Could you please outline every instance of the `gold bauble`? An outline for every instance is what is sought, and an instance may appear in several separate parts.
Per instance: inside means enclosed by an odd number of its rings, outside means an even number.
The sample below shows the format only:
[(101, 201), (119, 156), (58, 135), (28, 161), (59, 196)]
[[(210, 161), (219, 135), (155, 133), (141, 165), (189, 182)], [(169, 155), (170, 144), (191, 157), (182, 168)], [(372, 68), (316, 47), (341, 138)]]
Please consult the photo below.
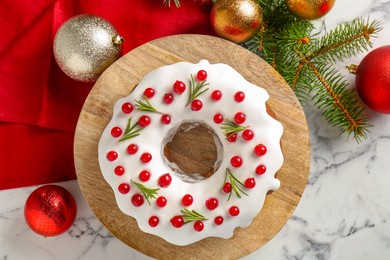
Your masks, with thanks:
[(123, 38), (119, 36), (114, 27), (107, 21), (100, 17), (89, 15), (78, 15), (68, 20), (60, 27), (56, 33), (53, 46), (54, 56), (57, 63), (64, 73), (76, 80), (86, 82), (91, 82), (96, 81), (103, 71), (121, 56)]
[(256, 0), (217, 0), (212, 8), (210, 18), (212, 26), (217, 35), (237, 43), (243, 42), (254, 36), (259, 30), (262, 23), (263, 17), (262, 9)]
[(285, 2), (287, 6), (289, 11), (295, 16), (300, 19), (305, 20), (313, 20), (318, 19), (327, 14), (332, 8), (335, 2), (335, 0), (285, 0)]

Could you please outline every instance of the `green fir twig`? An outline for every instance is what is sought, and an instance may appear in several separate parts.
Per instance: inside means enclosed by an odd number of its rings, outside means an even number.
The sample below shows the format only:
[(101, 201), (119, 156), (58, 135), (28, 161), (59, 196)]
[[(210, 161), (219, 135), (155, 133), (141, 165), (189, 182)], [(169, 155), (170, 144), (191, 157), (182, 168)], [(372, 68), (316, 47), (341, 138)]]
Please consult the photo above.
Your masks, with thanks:
[[(241, 194), (248, 196), (248, 194), (242, 189), (245, 188), (245, 185), (239, 180), (234, 175), (229, 168), (226, 168), (225, 178), (224, 181), (224, 185), (228, 179), (231, 185), (232, 185), (232, 189), (230, 192), (227, 200), (229, 201), (233, 192), (234, 190), (234, 192), (237, 197), (237, 198), (241, 198)], [(223, 186), (222, 187), (223, 189)]]
[(209, 219), (203, 216), (203, 215), (199, 213), (194, 210), (190, 210), (186, 208), (185, 208), (181, 210), (181, 215), (179, 216), (183, 217), (184, 221), (185, 224), (189, 223), (189, 222), (201, 220), (202, 221), (207, 220)]
[(142, 128), (137, 128), (138, 124), (136, 123), (133, 125), (131, 125), (131, 123), (132, 117), (130, 117), (128, 121), (128, 123), (125, 131), (123, 135), (118, 141), (118, 142), (130, 139), (135, 137), (141, 134), (139, 133), (144, 129)]
[(322, 35), (316, 30), (312, 22), (299, 20), (290, 13), (283, 0), (258, 0), (263, 9), (264, 18), (261, 30), (257, 35), (244, 44), (246, 48), (259, 55), (278, 71), (291, 87), (301, 103), (306, 104), (311, 100), (331, 126), (338, 128), (341, 134), (351, 136), (358, 142), (367, 137), (367, 133), (372, 125), (368, 123), (368, 119), (365, 113), (365, 106), (360, 102), (356, 92), (352, 90), (343, 76), (332, 67), (338, 62), (342, 62), (349, 59), (359, 53), (365, 52), (372, 48), (371, 38), (376, 37), (381, 28), (378, 21), (360, 18), (342, 24)]
[(225, 119), (220, 128), (223, 130), (224, 130), (223, 133), (226, 137), (226, 139), (228, 139), (233, 135), (242, 131), (250, 127), (248, 126), (244, 126), (237, 124), (231, 120), (229, 119)]
[(149, 188), (142, 184), (132, 180), (131, 181), (141, 192), (147, 201), (150, 206), (151, 204), (149, 200), (150, 199), (155, 199), (157, 194), (158, 194), (159, 188)]
[(199, 96), (208, 90), (210, 88), (202, 89), (208, 85), (210, 84), (205, 82), (207, 81), (205, 80), (201, 82), (195, 83), (195, 80), (193, 76), (191, 74), (190, 88), (189, 97), (187, 102), (185, 106), (186, 107), (194, 100)]

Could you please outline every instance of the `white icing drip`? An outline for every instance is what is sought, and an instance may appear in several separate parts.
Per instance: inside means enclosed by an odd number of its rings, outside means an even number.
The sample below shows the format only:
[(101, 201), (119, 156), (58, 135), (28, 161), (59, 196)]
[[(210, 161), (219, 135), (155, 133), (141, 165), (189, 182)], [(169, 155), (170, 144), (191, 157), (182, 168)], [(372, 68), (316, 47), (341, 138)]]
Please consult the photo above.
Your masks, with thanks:
[[(125, 213), (136, 219), (140, 229), (145, 232), (157, 235), (176, 245), (186, 245), (210, 236), (226, 238), (231, 237), (236, 227), (247, 227), (261, 209), (267, 192), (279, 188), (280, 183), (274, 176), (283, 164), (283, 157), (280, 146), (280, 141), (283, 131), (282, 125), (267, 114), (265, 103), (269, 97), (265, 90), (248, 82), (237, 72), (227, 64), (211, 64), (203, 60), (196, 64), (182, 62), (158, 68), (147, 75), (139, 84), (130, 95), (117, 101), (112, 119), (105, 129), (99, 142), (99, 162), (104, 177), (113, 189), (119, 208)], [(169, 203), (163, 208), (158, 208), (152, 198), (150, 207), (146, 202), (140, 207), (133, 206), (131, 202), (132, 195), (140, 191), (132, 184), (129, 194), (121, 194), (118, 190), (118, 185), (124, 182), (128, 184), (130, 179), (137, 181), (139, 172), (146, 169), (152, 173), (150, 180), (144, 183), (147, 187), (157, 188), (158, 177), (163, 174), (172, 171), (161, 155), (161, 146), (170, 131), (181, 122), (186, 120), (193, 121), (205, 121), (207, 125), (211, 126), (223, 144), (223, 151), (219, 151), (218, 156), (221, 156), (221, 164), (216, 172), (207, 179), (194, 183), (186, 183), (172, 173), (172, 182), (169, 187), (160, 189), (157, 195), (166, 197)], [(219, 125), (213, 122), (213, 115), (221, 112), (225, 118), (233, 119), (236, 112), (244, 112), (246, 116), (245, 124), (254, 132), (255, 136), (251, 141), (245, 141), (241, 137), (234, 143), (227, 142)], [(184, 194), (191, 194), (194, 199), (193, 204), (187, 208), (199, 212), (208, 218), (204, 223), (204, 230), (200, 232), (195, 231), (191, 222), (179, 228), (174, 228), (169, 221), (175, 215), (179, 215), (184, 206), (180, 203)], [(150, 100), (156, 109), (172, 116), (171, 125), (163, 125), (160, 121), (160, 114), (144, 112), (135, 110), (129, 115), (122, 112), (121, 107), (123, 103), (130, 102), (135, 106), (135, 100), (143, 100), (143, 91), (149, 87), (155, 88), (156, 94)], [(197, 98), (203, 102), (203, 108), (199, 111), (192, 111), (190, 107), (183, 107), (188, 100), (189, 82), (190, 75), (195, 75), (201, 68), (208, 73), (207, 79), (209, 90)], [(226, 168), (230, 168), (239, 179), (243, 181), (247, 178), (252, 177), (256, 179), (256, 188), (244, 190), (249, 194), (239, 199), (232, 194), (231, 199), (227, 202), (227, 195), (220, 190), (224, 181)], [(135, 123), (140, 116), (147, 114), (151, 119), (151, 124), (144, 129), (139, 136), (120, 143), (110, 135), (111, 129), (116, 126), (125, 129), (130, 115)], [(187, 89), (182, 95), (174, 94), (174, 100), (172, 104), (166, 104), (162, 101), (165, 93), (173, 93), (172, 86), (177, 79), (186, 83)], [(267, 146), (267, 155), (260, 157), (254, 156), (253, 150), (256, 145), (261, 143)], [(243, 157), (243, 165), (236, 169), (230, 165), (230, 158), (235, 155)], [(205, 201), (212, 197), (218, 198), (219, 204), (215, 210), (209, 210), (205, 205)], [(153, 159), (149, 164), (140, 163), (139, 157), (144, 152), (152, 153)], [(140, 150), (134, 155), (126, 154), (126, 147), (132, 143), (138, 144)], [(222, 99), (216, 102), (210, 99), (211, 92), (217, 89), (222, 91)], [(118, 159), (112, 162), (107, 160), (106, 155), (109, 150), (114, 150), (118, 152)], [(158, 216), (160, 224), (156, 227), (149, 227), (148, 220), (151, 215)], [(267, 168), (266, 173), (260, 176), (255, 174), (255, 167), (260, 164), (265, 164)], [(235, 102), (233, 96), (238, 91), (243, 91), (246, 99), (241, 103)], [(239, 207), (240, 213), (236, 218), (229, 215), (228, 210), (233, 205)], [(118, 176), (114, 174), (114, 168), (119, 165), (126, 168), (125, 174)], [(216, 216), (224, 216), (224, 221), (222, 225), (218, 226), (213, 223)]]

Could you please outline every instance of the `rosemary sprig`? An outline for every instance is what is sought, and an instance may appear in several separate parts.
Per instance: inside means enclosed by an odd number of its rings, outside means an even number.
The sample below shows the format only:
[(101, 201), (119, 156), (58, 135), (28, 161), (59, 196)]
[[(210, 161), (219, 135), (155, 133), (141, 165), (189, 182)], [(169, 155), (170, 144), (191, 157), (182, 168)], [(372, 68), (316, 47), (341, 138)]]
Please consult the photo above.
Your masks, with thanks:
[(249, 195), (241, 188), (245, 188), (245, 185), (239, 180), (235, 177), (229, 168), (226, 168), (226, 172), (224, 182), (225, 184), (228, 178), (232, 186), (232, 190), (230, 192), (228, 197), (228, 201), (229, 201), (233, 192), (234, 190), (234, 192), (238, 198), (241, 198), (241, 193), (247, 196)]
[(156, 113), (163, 114), (163, 113), (157, 110), (150, 102), (146, 96), (145, 97), (145, 102), (141, 101), (143, 100), (138, 100), (134, 101), (138, 104), (135, 105), (139, 111), (143, 111)]
[(153, 199), (157, 198), (155, 196), (158, 194), (159, 188), (154, 188), (156, 189), (146, 187), (146, 186), (142, 184), (132, 180), (130, 181), (140, 190), (150, 206), (151, 204), (149, 200), (149, 199)]
[(181, 210), (181, 213), (183, 213), (179, 216), (183, 217), (184, 221), (185, 225), (186, 224), (193, 221), (203, 220), (207, 220), (209, 219), (205, 217), (199, 213), (194, 210), (190, 210), (186, 208), (185, 208)]
[(199, 96), (208, 90), (210, 88), (204, 89), (202, 89), (208, 85), (210, 84), (205, 82), (207, 81), (205, 80), (196, 84), (195, 83), (194, 77), (191, 75), (190, 87), (190, 91), (188, 100), (185, 106), (186, 107), (194, 100)]
[(128, 121), (128, 123), (125, 131), (123, 136), (118, 140), (119, 142), (122, 141), (130, 139), (135, 137), (141, 134), (139, 133), (144, 129), (142, 128), (136, 128), (138, 124), (136, 123), (133, 125), (131, 125), (131, 123), (132, 117), (130, 117)]
[(231, 136), (244, 130), (250, 127), (248, 126), (244, 126), (237, 124), (231, 120), (229, 119), (225, 119), (220, 128), (225, 131), (223, 133), (226, 137), (226, 139), (230, 138)]

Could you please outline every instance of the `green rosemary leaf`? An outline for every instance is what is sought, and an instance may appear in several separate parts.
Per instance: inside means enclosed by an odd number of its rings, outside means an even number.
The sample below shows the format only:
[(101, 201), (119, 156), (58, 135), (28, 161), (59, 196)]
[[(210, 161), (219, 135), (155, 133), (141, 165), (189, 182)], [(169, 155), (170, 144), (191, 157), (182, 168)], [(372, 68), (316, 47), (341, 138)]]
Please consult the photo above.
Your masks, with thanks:
[(185, 208), (181, 210), (181, 215), (179, 216), (182, 216), (184, 220), (185, 224), (186, 224), (193, 221), (203, 220), (207, 220), (209, 219), (205, 217), (201, 214), (194, 210), (190, 210), (186, 208)]
[(243, 194), (247, 196), (250, 196), (242, 189), (246, 187), (245, 186), (241, 181), (236, 178), (229, 168), (226, 168), (224, 184), (228, 178), (232, 186), (232, 190), (230, 192), (227, 200), (229, 201), (233, 193), (238, 197), (236, 198), (241, 198), (241, 194)]
[(137, 100), (135, 101), (136, 103), (137, 110), (142, 111), (150, 112), (155, 113), (163, 114), (163, 113), (157, 110), (150, 102), (146, 96), (144, 96), (145, 100), (145, 102), (141, 100)]
[(151, 204), (149, 200), (150, 199), (155, 199), (158, 192), (160, 188), (149, 188), (142, 184), (132, 180), (131, 181), (141, 192), (147, 201), (150, 206)]
[(131, 124), (132, 117), (130, 117), (128, 121), (128, 123), (125, 131), (123, 135), (118, 141), (119, 142), (133, 138), (139, 135), (140, 135), (140, 132), (144, 129), (142, 128), (135, 128), (139, 125), (136, 123), (132, 125)]
[(202, 89), (205, 87), (210, 84), (205, 80), (201, 82), (195, 83), (194, 77), (191, 74), (190, 88), (189, 97), (187, 102), (185, 106), (186, 107), (194, 100), (209, 89), (210, 88)]

